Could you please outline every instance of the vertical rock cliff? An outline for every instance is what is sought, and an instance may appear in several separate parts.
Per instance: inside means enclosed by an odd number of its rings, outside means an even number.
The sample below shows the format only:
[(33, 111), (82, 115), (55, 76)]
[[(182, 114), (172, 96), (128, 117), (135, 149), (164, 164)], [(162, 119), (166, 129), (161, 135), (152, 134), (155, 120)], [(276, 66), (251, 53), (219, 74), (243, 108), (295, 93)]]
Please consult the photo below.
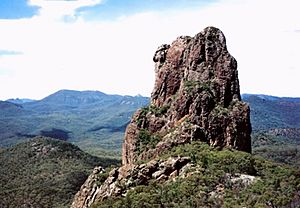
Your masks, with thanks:
[[(221, 149), (226, 147), (248, 152), (251, 152), (251, 130), (249, 106), (241, 100), (236, 60), (231, 56), (227, 50), (225, 37), (219, 29), (212, 27), (208, 27), (194, 37), (181, 36), (170, 45), (165, 44), (159, 47), (155, 53), (153, 59), (155, 63), (155, 85), (151, 97), (151, 104), (147, 107), (141, 109), (136, 112), (126, 130), (122, 151), (122, 167), (114, 169), (108, 174), (108, 178), (99, 187), (90, 181), (98, 176), (90, 176), (89, 180), (83, 185), (82, 190), (76, 195), (72, 208), (81, 208), (90, 206), (93, 202), (102, 200), (111, 196), (118, 196), (126, 194), (129, 189), (137, 185), (146, 184), (151, 179), (158, 181), (164, 181), (185, 175), (187, 170), (191, 165), (191, 159), (186, 157), (171, 157), (166, 160), (159, 159), (157, 156), (176, 146), (194, 141), (201, 141)], [(141, 165), (142, 161), (148, 161)]]
[[(123, 165), (132, 164), (141, 159), (148, 159), (176, 145), (196, 140), (200, 140), (221, 148), (228, 147), (247, 152), (251, 152), (251, 141), (250, 137), (251, 131), (249, 106), (241, 101), (236, 60), (231, 56), (227, 50), (225, 37), (219, 29), (212, 27), (208, 27), (198, 34), (193, 38), (184, 36), (179, 37), (170, 45), (163, 45), (158, 48), (153, 58), (155, 65), (155, 71), (156, 77), (154, 89), (151, 96), (151, 104), (149, 107), (139, 110), (134, 116), (126, 131), (123, 147), (122, 158)], [(143, 141), (148, 135), (150, 141)]]

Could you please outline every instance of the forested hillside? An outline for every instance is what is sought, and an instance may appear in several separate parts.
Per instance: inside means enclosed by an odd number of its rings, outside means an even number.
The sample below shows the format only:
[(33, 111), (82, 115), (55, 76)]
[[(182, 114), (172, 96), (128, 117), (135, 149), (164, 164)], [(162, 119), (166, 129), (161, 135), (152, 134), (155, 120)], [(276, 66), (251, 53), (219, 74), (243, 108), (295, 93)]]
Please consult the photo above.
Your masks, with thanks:
[(7, 149), (0, 150), (0, 208), (17, 207), (69, 207), (73, 197), (83, 183), (96, 166), (106, 167), (112, 165), (117, 165), (120, 161), (104, 158), (100, 158), (87, 154), (74, 145), (63, 141), (42, 137), (37, 137), (27, 142), (19, 144)]
[(83, 91), (61, 90), (39, 101), (26, 102), (21, 104), (12, 103), (7, 101), (0, 102), (0, 146), (10, 146), (36, 136), (40, 135), (65, 140), (74, 143), (86, 151), (99, 155), (104, 154), (114, 156), (118, 155), (120, 150), (125, 129), (134, 111), (139, 108), (149, 103), (149, 98), (140, 96), (132, 96), (110, 95), (97, 91)]

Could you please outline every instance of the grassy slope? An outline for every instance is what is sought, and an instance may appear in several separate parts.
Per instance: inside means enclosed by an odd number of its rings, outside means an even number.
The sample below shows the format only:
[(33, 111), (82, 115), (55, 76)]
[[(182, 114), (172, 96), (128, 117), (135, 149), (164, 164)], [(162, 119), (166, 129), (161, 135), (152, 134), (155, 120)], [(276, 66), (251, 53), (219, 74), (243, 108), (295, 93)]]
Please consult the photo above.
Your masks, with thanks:
[(19, 144), (7, 149), (0, 150), (0, 208), (11, 207), (68, 207), (75, 194), (96, 165), (107, 166), (111, 164), (117, 164), (119, 161), (94, 157), (82, 151), (77, 147), (69, 143), (62, 141), (39, 137), (24, 143)]
[[(247, 153), (229, 150), (217, 151), (205, 144), (194, 142), (194, 143), (181, 146), (175, 148), (161, 157), (165, 158), (172, 156), (187, 156), (191, 157), (194, 164), (198, 171), (186, 178), (180, 178), (175, 181), (167, 182), (160, 184), (153, 181), (147, 185), (139, 186), (134, 189), (129, 191), (125, 197), (112, 198), (100, 203), (93, 205), (93, 208), (129, 207), (131, 208), (146, 207), (226, 207), (230, 208), (235, 207), (280, 207), (294, 203), (295, 207), (300, 206), (300, 195), (296, 196), (297, 191), (300, 192), (300, 171), (292, 168), (274, 164), (265, 160), (251, 155)], [(226, 181), (226, 174), (236, 174), (236, 173), (252, 175), (256, 177), (256, 182), (246, 188), (240, 184), (237, 185)], [(212, 197), (212, 193), (216, 191), (217, 187), (224, 191), (224, 197)]]

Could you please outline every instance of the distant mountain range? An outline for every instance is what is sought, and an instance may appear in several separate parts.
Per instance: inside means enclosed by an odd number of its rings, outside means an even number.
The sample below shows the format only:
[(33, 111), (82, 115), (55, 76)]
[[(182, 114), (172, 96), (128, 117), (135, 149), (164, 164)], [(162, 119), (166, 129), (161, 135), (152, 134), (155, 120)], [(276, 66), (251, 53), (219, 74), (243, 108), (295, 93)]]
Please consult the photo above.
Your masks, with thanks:
[[(38, 135), (51, 137), (69, 141), (79, 146), (84, 150), (97, 155), (108, 154), (114, 156), (119, 155), (125, 129), (136, 109), (143, 107), (149, 103), (149, 98), (141, 96), (132, 96), (110, 95), (97, 91), (83, 91), (61, 90), (41, 100), (21, 99), (12, 99), (5, 101), (0, 101), (0, 147), (10, 146)], [(242, 99), (250, 104), (254, 147), (262, 143), (257, 137), (263, 135), (269, 138), (280, 138), (285, 141), (300, 143), (300, 98), (282, 98), (273, 96), (252, 94), (243, 94)], [(267, 144), (275, 142), (270, 140)]]
[(252, 143), (253, 153), (270, 160), (294, 166), (300, 167), (300, 98), (277, 97), (273, 96), (244, 94), (243, 99), (250, 104), (251, 112), (251, 121), (253, 130), (252, 133)]
[(30, 99), (25, 99), (27, 98), (23, 99), (18, 98), (14, 99), (11, 99), (5, 100), (11, 103), (20, 104), (22, 104), (35, 101), (36, 100)]
[(250, 104), (251, 112), (251, 121), (253, 130), (266, 130), (274, 128), (300, 128), (300, 98), (279, 97), (264, 95), (259, 95), (243, 94), (242, 99)]
[(98, 152), (104, 150), (119, 150), (121, 146), (122, 138), (126, 127), (133, 113), (139, 108), (149, 103), (149, 98), (140, 96), (132, 96), (110, 95), (97, 91), (83, 91), (61, 90), (41, 100), (36, 101), (27, 99), (12, 99), (5, 101), (0, 101), (0, 146), (9, 146), (29, 138), (39, 135), (51, 137), (69, 141), (76, 144), (85, 150), (92, 152)]

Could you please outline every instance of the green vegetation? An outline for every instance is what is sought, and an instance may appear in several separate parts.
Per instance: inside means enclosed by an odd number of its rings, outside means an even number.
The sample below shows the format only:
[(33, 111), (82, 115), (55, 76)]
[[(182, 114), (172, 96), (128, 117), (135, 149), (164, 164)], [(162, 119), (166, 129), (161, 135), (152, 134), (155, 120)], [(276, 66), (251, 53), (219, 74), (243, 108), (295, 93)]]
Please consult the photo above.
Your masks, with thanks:
[(0, 151), (0, 207), (54, 207), (52, 208), (68, 207), (75, 194), (84, 182), (95, 166), (101, 166), (106, 167), (112, 164), (119, 164), (118, 160), (107, 159), (95, 157), (83, 152), (76, 146), (63, 141), (40, 137), (31, 140)]
[[(139, 108), (149, 104), (149, 98), (140, 96), (131, 96), (109, 95), (95, 91), (86, 91), (82, 92), (67, 90), (62, 90), (51, 95), (41, 100), (19, 104), (15, 104), (8, 102), (0, 102), (0, 146), (7, 147), (14, 145), (17, 143), (26, 141), (34, 136), (39, 135), (66, 140), (78, 146), (82, 149), (97, 156), (105, 156), (112, 151), (111, 157), (120, 157), (121, 146), (124, 135), (125, 129), (133, 113)], [(98, 151), (101, 149), (106, 151)]]
[(283, 98), (261, 95), (243, 95), (243, 100), (249, 103), (251, 111), (251, 120), (252, 126), (254, 131), (261, 130), (265, 130), (275, 128), (300, 128), (300, 98)]
[(151, 111), (150, 110), (149, 106), (141, 108), (139, 117), (137, 119), (137, 125), (140, 126), (141, 126), (146, 118), (147, 114)]
[(166, 114), (170, 106), (167, 105), (162, 107), (158, 107), (153, 105), (148, 105), (150, 106), (144, 107), (141, 109), (141, 116), (146, 116), (149, 111), (152, 115), (153, 114), (158, 117), (163, 115)]
[[(124, 207), (132, 208), (143, 207), (224, 207), (280, 207), (285, 206), (289, 207), (289, 203), (297, 202), (296, 194), (300, 189), (300, 174), (299, 170), (277, 165), (262, 159), (243, 152), (229, 150), (217, 151), (205, 144), (197, 142), (179, 146), (161, 157), (166, 159), (170, 156), (187, 156), (191, 157), (194, 164), (194, 171), (192, 167), (190, 176), (183, 178), (179, 178), (175, 181), (171, 181), (164, 183), (158, 183), (153, 181), (147, 186), (138, 186), (134, 189), (130, 190), (125, 197), (110, 198), (101, 203), (96, 204), (92, 206), (93, 208)], [(237, 174), (243, 174), (255, 176), (254, 182), (249, 185), (244, 185), (243, 182), (235, 183), (228, 179), (229, 174), (233, 176)]]
[[(300, 174), (298, 170), (279, 165), (245, 153), (230, 150), (216, 151), (207, 145), (199, 143), (193, 143), (175, 148), (161, 157), (166, 158), (173, 155), (190, 156), (195, 166), (190, 172), (197, 170), (196, 174), (171, 182), (160, 184), (152, 181), (148, 186), (139, 186), (129, 191), (126, 197), (109, 199), (93, 207), (219, 207), (267, 207), (280, 207), (288, 204), (293, 200), (295, 192), (300, 190), (299, 180)], [(112, 96), (89, 92), (88, 95), (73, 95), (73, 92), (61, 92), (40, 101), (18, 105), (5, 102), (0, 103), (0, 145), (9, 146), (40, 134), (56, 137), (67, 140), (76, 144), (86, 151), (95, 155), (105, 155), (115, 159), (120, 156), (120, 149), (125, 129), (133, 112), (138, 108), (147, 104), (150, 99), (141, 97)], [(69, 207), (70, 201), (95, 166), (99, 165), (107, 166), (118, 161), (97, 158), (84, 153), (75, 146), (63, 141), (39, 138), (15, 146), (8, 149), (0, 148), (0, 207)], [(269, 129), (299, 129), (300, 120), (299, 99), (285, 98), (276, 98), (268, 96), (250, 95), (243, 99), (251, 105), (251, 121), (254, 132), (252, 136), (253, 142), (253, 154), (276, 162), (290, 165), (296, 167), (300, 167), (300, 141), (298, 132), (283, 135), (270, 132)], [(161, 139), (157, 136), (144, 129), (140, 129), (138, 151), (142, 152), (154, 147)], [(236, 173), (253, 175), (257, 178), (256, 182), (245, 189), (230, 182), (226, 181), (226, 175)], [(159, 117), (167, 113), (169, 106), (158, 107), (151, 106), (142, 108), (140, 116), (141, 123), (149, 112)], [(186, 91), (190, 93), (196, 91), (210, 91), (210, 83), (188, 81), (184, 83)], [(221, 183), (224, 188), (224, 200), (211, 197)], [(221, 116), (228, 113), (227, 108), (217, 107), (214, 112)], [(109, 171), (99, 174), (100, 184), (106, 179)]]
[(297, 167), (300, 168), (300, 145), (293, 145), (287, 144), (289, 145), (275, 145), (258, 147), (253, 150), (253, 155), (258, 155), (264, 158), (278, 163), (287, 164), (291, 166)]
[(154, 114), (155, 116), (160, 117), (166, 114), (168, 110), (171, 107), (167, 105), (166, 106), (158, 107), (153, 105), (149, 105), (149, 106), (141, 108), (139, 117), (138, 117), (137, 121), (137, 125), (140, 126), (141, 126), (144, 120), (145, 120), (148, 113)]
[(217, 116), (228, 116), (230, 112), (231, 111), (227, 108), (222, 107), (222, 106), (219, 105), (215, 107), (212, 113), (213, 114)]
[(252, 143), (253, 151), (252, 151), (254, 155), (258, 155), (264, 158), (278, 163), (287, 164), (296, 167), (300, 168), (300, 141), (298, 135), (289, 135), (289, 137), (285, 136), (276, 135), (266, 132), (257, 132), (252, 135)]
[(251, 111), (251, 122), (253, 131), (252, 132), (252, 149), (253, 154), (261, 156), (266, 159), (279, 163), (291, 165), (296, 167), (300, 167), (300, 125), (300, 98), (282, 98), (264, 95), (245, 94), (242, 96), (244, 101), (249, 103)]
[(160, 140), (160, 137), (156, 135), (151, 134), (148, 130), (144, 129), (140, 129), (139, 131), (138, 138), (137, 151), (138, 153), (142, 153), (144, 151), (155, 147)]
[[(107, 95), (103, 93), (90, 91), (82, 92), (64, 90), (56, 93), (40, 101), (17, 104), (13, 104), (8, 102), (0, 102), (0, 146), (5, 147), (11, 146), (17, 143), (25, 141), (30, 137), (37, 135), (41, 135), (46, 132), (46, 135), (55, 137), (59, 136), (64, 139), (75, 144), (88, 153), (98, 156), (108, 156), (112, 158), (120, 158), (121, 147), (125, 129), (132, 115), (137, 109), (149, 104), (149, 98), (137, 96), (136, 97), (112, 95)], [(267, 131), (273, 128), (300, 128), (300, 103), (299, 98), (281, 98), (269, 96), (255, 95), (244, 95), (242, 99), (250, 104), (251, 112), (251, 120), (253, 131), (253, 137), (254, 152), (265, 157), (262, 151), (256, 151), (255, 149), (260, 141), (256, 142), (256, 133), (263, 131)], [(140, 125), (148, 112), (152, 112), (157, 116), (163, 116), (168, 110), (169, 106), (164, 106), (161, 108), (150, 106), (142, 109), (139, 121)], [(209, 90), (210, 83), (202, 83), (190, 81), (185, 81), (185, 88), (188, 90), (196, 90), (200, 88), (204, 90)], [(293, 137), (279, 136), (274, 135), (280, 140), (285, 142), (279, 145), (287, 145), (294, 146), (296, 142), (290, 142), (289, 138), (300, 142), (299, 136)], [(281, 154), (280, 147), (270, 147), (276, 144), (269, 144), (262, 148), (268, 148), (267, 152), (271, 152)], [(226, 114), (226, 109), (218, 109), (217, 113)], [(266, 156), (270, 159), (275, 158)]]
[(203, 91), (207, 91), (210, 92), (211, 90), (211, 83), (209, 82), (204, 82), (196, 81), (186, 80), (185, 82), (184, 80), (184, 85), (185, 89), (188, 93), (189, 94), (193, 92), (194, 90), (195, 89)]
[(160, 108), (155, 106), (150, 106), (150, 111), (156, 115), (154, 116), (158, 116), (158, 117), (166, 114), (168, 110), (170, 107), (171, 106), (166, 105), (161, 107)]
[(105, 169), (103, 172), (98, 173), (97, 178), (97, 179), (96, 183), (99, 188), (105, 181), (107, 179), (109, 175), (109, 173), (112, 169), (113, 167), (114, 169), (115, 165), (112, 165), (106, 168)]

